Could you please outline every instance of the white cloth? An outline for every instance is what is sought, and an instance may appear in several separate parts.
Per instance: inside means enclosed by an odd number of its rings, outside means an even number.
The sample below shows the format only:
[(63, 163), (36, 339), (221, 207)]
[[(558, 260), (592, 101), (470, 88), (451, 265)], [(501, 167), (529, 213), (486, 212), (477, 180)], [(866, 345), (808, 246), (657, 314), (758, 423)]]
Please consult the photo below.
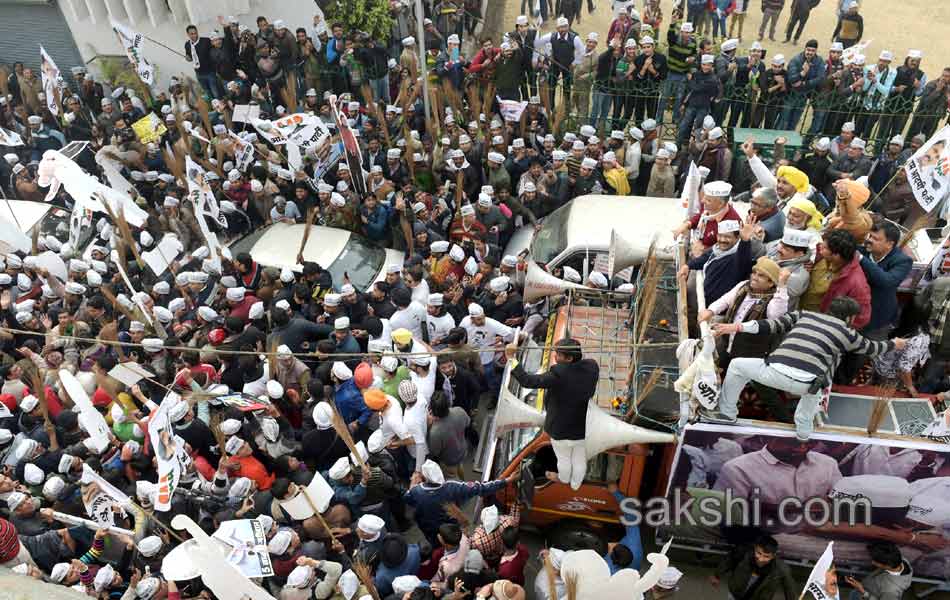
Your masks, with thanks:
[(404, 420), (402, 407), (398, 401), (394, 400), (390, 400), (388, 406), (383, 412), (381, 417), (380, 430), (384, 440), (389, 441), (394, 438), (405, 439), (412, 437)]
[(456, 325), (454, 318), (447, 312), (441, 316), (437, 317), (428, 314), (427, 323), (430, 344), (434, 347), (442, 347), (441, 341)]
[(420, 303), (424, 306), (428, 304), (428, 298), (430, 293), (429, 286), (426, 280), (422, 279), (416, 287), (411, 288), (411, 301)]
[(569, 484), (574, 491), (578, 490), (585, 478), (587, 465), (586, 446), (585, 440), (558, 440), (552, 439), (551, 443), (557, 459), (558, 478), (562, 483)]

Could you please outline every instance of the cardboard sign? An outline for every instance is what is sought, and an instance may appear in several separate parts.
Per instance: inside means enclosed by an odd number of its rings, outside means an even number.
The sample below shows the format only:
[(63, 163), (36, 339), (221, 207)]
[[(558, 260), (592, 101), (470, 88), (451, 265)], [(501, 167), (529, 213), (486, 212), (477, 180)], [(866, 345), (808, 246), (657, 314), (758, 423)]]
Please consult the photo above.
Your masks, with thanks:
[(133, 362), (127, 362), (125, 363), (119, 363), (108, 372), (109, 376), (129, 387), (135, 385), (143, 379), (153, 377), (155, 375), (137, 363)]
[(132, 129), (141, 143), (145, 144), (159, 141), (163, 135), (168, 131), (163, 121), (156, 115), (150, 112), (145, 116), (132, 124)]
[(260, 118), (260, 105), (235, 105), (231, 118), (233, 122), (251, 123)]

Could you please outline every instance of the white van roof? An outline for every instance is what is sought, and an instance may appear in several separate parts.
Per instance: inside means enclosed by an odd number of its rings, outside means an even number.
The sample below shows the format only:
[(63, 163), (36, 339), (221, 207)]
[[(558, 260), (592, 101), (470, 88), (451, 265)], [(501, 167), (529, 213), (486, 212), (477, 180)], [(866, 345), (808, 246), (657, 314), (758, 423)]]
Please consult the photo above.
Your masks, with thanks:
[(607, 250), (610, 244), (610, 228), (616, 230), (618, 234), (633, 241), (648, 239), (657, 234), (657, 248), (666, 248), (674, 243), (672, 232), (685, 218), (685, 211), (679, 198), (664, 198), (635, 196), (585, 195), (574, 199), (567, 226), (567, 243), (569, 247), (585, 247), (595, 250)]

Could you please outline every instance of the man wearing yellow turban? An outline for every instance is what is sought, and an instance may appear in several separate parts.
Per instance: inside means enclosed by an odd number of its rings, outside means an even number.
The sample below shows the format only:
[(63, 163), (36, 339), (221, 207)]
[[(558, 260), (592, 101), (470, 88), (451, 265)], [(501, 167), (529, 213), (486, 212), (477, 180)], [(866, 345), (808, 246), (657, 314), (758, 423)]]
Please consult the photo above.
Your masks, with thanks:
[(776, 187), (779, 192), (780, 198), (787, 198), (791, 196), (796, 192), (804, 194), (809, 190), (809, 178), (804, 172), (793, 166), (782, 166), (777, 169), (776, 175), (777, 179)]
[(813, 203), (800, 194), (796, 194), (787, 204), (788, 208), (787, 221), (786, 227), (799, 230), (808, 230), (819, 231), (822, 227), (823, 216)]

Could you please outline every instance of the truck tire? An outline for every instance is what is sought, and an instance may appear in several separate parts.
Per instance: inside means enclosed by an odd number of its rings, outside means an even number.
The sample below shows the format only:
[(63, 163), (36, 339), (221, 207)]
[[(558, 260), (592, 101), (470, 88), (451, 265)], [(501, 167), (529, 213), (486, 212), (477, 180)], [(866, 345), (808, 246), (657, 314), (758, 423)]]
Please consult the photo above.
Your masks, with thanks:
[(546, 535), (549, 546), (567, 551), (588, 549), (593, 550), (603, 556), (607, 550), (607, 543), (602, 535), (585, 523), (578, 521), (561, 521), (548, 529)]

